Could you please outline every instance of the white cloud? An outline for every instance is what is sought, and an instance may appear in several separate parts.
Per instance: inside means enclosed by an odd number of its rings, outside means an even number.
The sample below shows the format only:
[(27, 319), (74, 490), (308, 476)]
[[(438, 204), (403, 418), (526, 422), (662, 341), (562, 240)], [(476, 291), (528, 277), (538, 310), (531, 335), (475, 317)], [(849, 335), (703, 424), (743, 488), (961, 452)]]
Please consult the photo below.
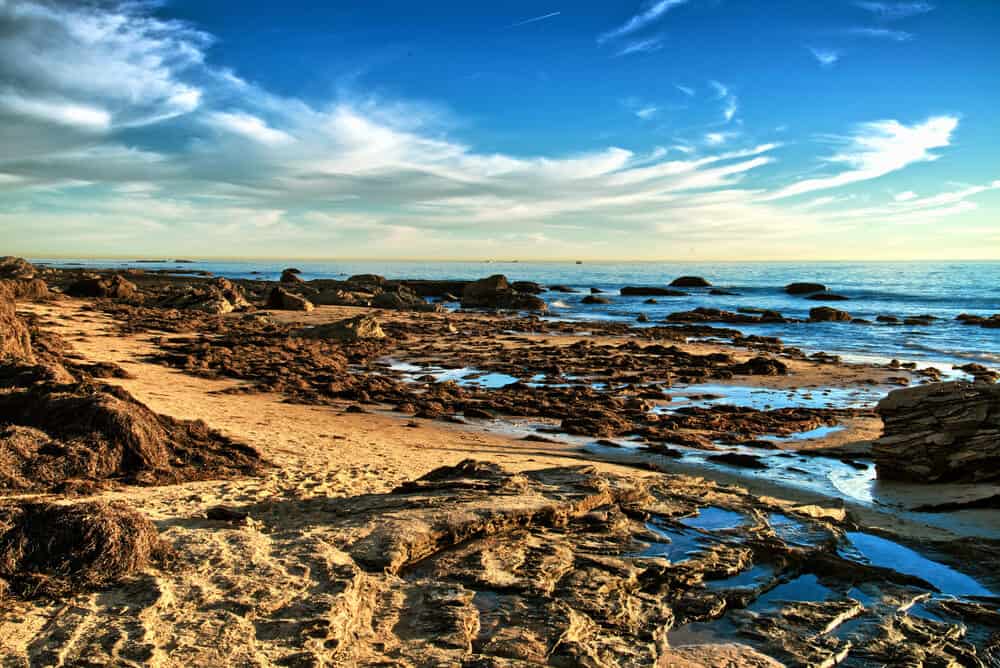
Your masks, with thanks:
[(674, 84), (675, 88), (684, 94), (689, 97), (695, 97), (695, 90), (690, 87), (678, 84)]
[(881, 39), (886, 39), (899, 42), (908, 41), (913, 38), (913, 34), (905, 31), (887, 29), (883, 28), (857, 27), (847, 30), (848, 34), (855, 36), (861, 37)]
[(602, 43), (631, 34), (643, 28), (657, 20), (672, 8), (685, 4), (689, 0), (659, 0), (647, 5), (645, 9), (632, 17), (619, 27), (603, 34), (598, 37), (598, 43)]
[(111, 114), (106, 110), (91, 106), (63, 101), (25, 98), (15, 92), (7, 91), (0, 94), (0, 109), (10, 114), (78, 128), (88, 131), (106, 131), (111, 126)]
[(854, 134), (843, 140), (846, 145), (844, 150), (828, 158), (827, 162), (845, 165), (850, 168), (835, 175), (804, 180), (781, 189), (763, 199), (767, 201), (874, 179), (899, 170), (913, 163), (931, 161), (939, 157), (930, 150), (948, 146), (959, 121), (957, 117), (940, 116), (912, 125), (905, 125), (896, 120), (885, 120), (860, 125)]
[(722, 115), (725, 123), (731, 122), (735, 117), (739, 108), (739, 102), (737, 97), (733, 94), (728, 86), (716, 80), (712, 80), (708, 83), (716, 92), (717, 99), (723, 101)]
[(874, 14), (880, 19), (890, 21), (903, 19), (933, 11), (936, 8), (931, 4), (927, 2), (891, 2), (859, 1), (854, 3), (859, 7)]
[(897, 202), (904, 202), (915, 199), (919, 196), (915, 192), (911, 191), (905, 191), (895, 194), (893, 199)]
[(616, 56), (624, 56), (639, 53), (647, 53), (659, 51), (663, 48), (663, 40), (662, 36), (656, 36), (651, 38), (634, 41), (628, 43), (616, 53)]
[(211, 112), (206, 119), (208, 123), (223, 130), (241, 135), (263, 144), (272, 145), (286, 144), (294, 140), (285, 132), (270, 127), (261, 119), (249, 114), (241, 112)]
[(831, 67), (839, 60), (841, 55), (839, 51), (833, 49), (809, 47), (809, 50), (822, 67)]

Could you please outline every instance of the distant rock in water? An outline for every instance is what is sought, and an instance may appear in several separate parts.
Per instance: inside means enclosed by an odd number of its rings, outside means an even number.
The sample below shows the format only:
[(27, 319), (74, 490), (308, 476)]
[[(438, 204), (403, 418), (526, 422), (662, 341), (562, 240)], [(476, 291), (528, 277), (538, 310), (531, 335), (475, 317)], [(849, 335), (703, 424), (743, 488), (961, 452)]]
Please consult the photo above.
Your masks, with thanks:
[(624, 296), (687, 296), (685, 292), (662, 287), (650, 286), (625, 286), (620, 289), (620, 294)]
[(280, 283), (290, 283), (292, 284), (304, 282), (302, 278), (299, 276), (300, 270), (293, 268), (286, 268), (282, 273), (280, 279)]
[(738, 293), (722, 289), (714, 288), (708, 292), (709, 294), (715, 296), (739, 296), (740, 293)]
[(575, 293), (578, 291), (570, 286), (558, 284), (548, 286), (548, 290), (553, 292), (568, 293)]
[(874, 443), (872, 451), (879, 478), (929, 483), (946, 482), (1000, 482), (1000, 385), (983, 383), (949, 382), (925, 385), (893, 391), (878, 404), (877, 409), (885, 424), (883, 436)]
[(281, 287), (274, 287), (269, 295), (266, 304), (267, 308), (283, 310), (312, 311), (315, 307), (309, 300), (303, 297), (289, 292)]
[(815, 301), (844, 301), (849, 300), (849, 297), (837, 294), (823, 292), (825, 293), (818, 293), (809, 295), (807, 299)]
[(544, 287), (538, 283), (530, 281), (516, 281), (512, 283), (513, 289), (519, 293), (532, 294), (537, 295), (545, 291)]
[(810, 321), (817, 322), (848, 322), (852, 320), (852, 316), (846, 312), (829, 307), (823, 306), (810, 309), (809, 314)]
[(956, 317), (956, 320), (968, 325), (977, 325), (981, 327), (994, 329), (995, 328), (1000, 328), (1000, 313), (988, 317), (971, 315), (964, 313)]
[(584, 297), (581, 301), (581, 303), (586, 304), (608, 304), (612, 303), (610, 299), (600, 296), (591, 294)]
[(702, 277), (696, 276), (684, 276), (674, 279), (670, 284), (671, 287), (711, 287), (711, 283)]
[(803, 282), (797, 282), (786, 285), (784, 289), (786, 293), (794, 295), (808, 294), (813, 293), (826, 291), (827, 289), (825, 285), (817, 283)]
[(468, 284), (464, 289), (461, 302), (462, 307), (477, 308), (486, 308), (500, 310), (519, 310), (544, 312), (548, 309), (545, 302), (536, 296), (519, 292), (512, 287), (506, 277), (498, 274)]

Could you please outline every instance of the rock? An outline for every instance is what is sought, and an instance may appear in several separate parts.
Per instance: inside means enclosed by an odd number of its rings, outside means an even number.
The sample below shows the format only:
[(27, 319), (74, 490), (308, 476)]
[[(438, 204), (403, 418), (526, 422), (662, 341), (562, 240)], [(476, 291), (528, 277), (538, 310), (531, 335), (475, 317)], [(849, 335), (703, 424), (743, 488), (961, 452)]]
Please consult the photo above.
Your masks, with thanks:
[(824, 306), (810, 309), (809, 314), (809, 320), (813, 322), (848, 322), (852, 320), (852, 316), (847, 312)]
[(645, 300), (642, 302), (645, 304), (651, 305), (658, 304), (658, 301), (654, 298), (650, 298)]
[(702, 277), (698, 276), (684, 276), (674, 279), (670, 284), (671, 287), (711, 287), (711, 283)]
[(36, 267), (22, 258), (13, 256), (4, 256), (0, 258), (0, 279), (30, 280), (36, 277)]
[(4, 283), (11, 291), (15, 299), (19, 301), (26, 301), (31, 302), (44, 301), (52, 298), (52, 294), (49, 289), (45, 281), (39, 278), (31, 279), (0, 279), (0, 283)]
[(561, 285), (552, 285), (548, 286), (548, 290), (553, 292), (566, 293), (575, 293), (579, 291), (569, 286), (559, 284)]
[(66, 293), (75, 297), (107, 298), (127, 300), (135, 299), (140, 296), (136, 285), (119, 275), (116, 274), (106, 278), (97, 277), (80, 279), (67, 288)]
[(1000, 374), (993, 370), (983, 365), (975, 363), (968, 363), (954, 368), (958, 369), (974, 377), (975, 380), (990, 383), (996, 382)]
[(931, 325), (937, 318), (930, 315), (918, 315), (904, 318), (903, 323), (904, 325), (917, 326), (924, 326)]
[(813, 293), (826, 291), (827, 289), (825, 285), (817, 283), (803, 282), (797, 282), (786, 285), (784, 289), (786, 293), (796, 295)]
[(386, 280), (383, 276), (372, 274), (362, 274), (358, 275), (352, 275), (345, 281), (349, 284), (362, 287), (371, 292), (376, 292), (385, 286)]
[(807, 299), (815, 301), (845, 301), (849, 300), (849, 297), (837, 294), (823, 292), (825, 293), (818, 293), (809, 295)]
[(501, 310), (522, 310), (543, 312), (547, 310), (547, 304), (536, 296), (518, 292), (509, 283), (504, 275), (494, 275), (468, 284), (464, 289), (461, 303), (462, 307), (487, 308)]
[(371, 302), (372, 306), (384, 309), (399, 310), (436, 311), (442, 308), (429, 303), (406, 285), (400, 284), (389, 290), (375, 295)]
[(723, 454), (708, 456), (708, 460), (736, 467), (759, 470), (767, 469), (769, 467), (760, 458), (754, 455), (735, 453), (723, 453)]
[[(516, 281), (511, 284), (514, 290), (520, 293), (537, 295), (545, 291), (544, 287), (538, 283), (530, 281)], [(458, 301), (457, 299), (453, 301)]]
[(737, 375), (762, 375), (767, 376), (788, 375), (788, 367), (782, 362), (778, 360), (770, 358), (758, 356), (751, 359), (743, 363), (734, 365), (729, 368), (731, 372)]
[(267, 299), (266, 307), (271, 309), (304, 311), (308, 312), (314, 310), (314, 305), (307, 299), (303, 297), (289, 292), (279, 286), (273, 288)]
[(205, 285), (198, 285), (190, 286), (180, 292), (169, 295), (159, 301), (158, 305), (165, 308), (171, 308), (200, 311), (213, 314), (223, 314), (239, 311), (251, 310), (253, 307), (246, 298), (242, 288), (226, 279), (219, 277)]
[(589, 288), (591, 294), (604, 294), (605, 291), (599, 288), (593, 287)]
[(591, 294), (584, 297), (581, 301), (581, 303), (586, 304), (610, 304), (612, 303), (610, 299), (596, 295)]
[(304, 283), (303, 279), (299, 275), (301, 272), (297, 269), (293, 268), (284, 269), (280, 278), (281, 283), (289, 284)]
[(714, 288), (708, 292), (709, 294), (715, 296), (739, 296), (740, 293), (733, 292), (722, 289)]
[(898, 317), (890, 315), (880, 315), (876, 317), (876, 321), (881, 323), (890, 324), (897, 324), (901, 321)]
[(24, 322), (17, 315), (15, 309), (15, 301), (13, 291), (6, 282), (0, 282), (0, 360), (11, 359), (30, 363), (34, 361), (29, 330)]
[(687, 296), (686, 292), (653, 286), (627, 286), (620, 289), (620, 294), (624, 296)]
[(346, 342), (352, 342), (364, 340), (376, 340), (386, 338), (386, 334), (382, 329), (377, 318), (372, 315), (361, 315), (355, 317), (329, 324), (315, 327), (302, 331), (298, 334), (303, 337)]
[(873, 445), (872, 452), (880, 478), (929, 483), (936, 482), (987, 482), (1000, 481), (1000, 386), (981, 383), (949, 382), (933, 383), (894, 391), (878, 403), (877, 410), (884, 422), (884, 434)]
[(644, 323), (648, 323), (650, 320), (647, 314), (643, 313), (640, 313), (637, 318), (637, 322)]

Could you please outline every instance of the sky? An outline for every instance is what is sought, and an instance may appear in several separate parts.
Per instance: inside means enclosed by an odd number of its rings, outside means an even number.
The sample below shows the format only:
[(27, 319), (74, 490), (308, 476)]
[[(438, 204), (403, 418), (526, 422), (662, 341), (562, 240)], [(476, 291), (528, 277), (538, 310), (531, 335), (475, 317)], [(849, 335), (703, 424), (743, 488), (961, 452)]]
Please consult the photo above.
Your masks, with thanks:
[(649, 0), (464, 2), (197, 0), (0, 0), (0, 252), (37, 257), (227, 257), (572, 260), (841, 260), (1000, 259), (1000, 4), (985, 0)]

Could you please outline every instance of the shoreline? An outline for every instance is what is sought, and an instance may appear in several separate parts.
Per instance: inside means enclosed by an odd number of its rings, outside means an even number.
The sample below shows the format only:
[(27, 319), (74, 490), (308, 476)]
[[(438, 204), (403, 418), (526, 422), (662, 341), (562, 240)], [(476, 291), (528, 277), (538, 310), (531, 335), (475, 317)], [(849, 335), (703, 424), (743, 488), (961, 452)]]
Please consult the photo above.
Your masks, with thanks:
[[(209, 319), (162, 321), (189, 331), (159, 330), (156, 312), (118, 310), (87, 300), (61, 298), (51, 302), (19, 303), (17, 309), (44, 331), (59, 335), (84, 362), (118, 365), (129, 377), (102, 380), (122, 387), (153, 411), (181, 419), (200, 419), (227, 436), (257, 448), (269, 464), (262, 475), (149, 487), (115, 486), (91, 498), (123, 500), (145, 513), (181, 553), (181, 571), (152, 571), (114, 593), (81, 594), (75, 599), (89, 611), (75, 622), (58, 602), (23, 603), (14, 617), (0, 612), (0, 649), (22, 657), (46, 629), (61, 626), (79, 631), (97, 623), (126, 631), (143, 614), (147, 634), (176, 634), (184, 651), (168, 659), (161, 648), (153, 653), (169, 666), (182, 658), (198, 666), (263, 652), (273, 660), (292, 647), (314, 647), (304, 639), (286, 641), (226, 639), (211, 649), (209, 641), (221, 628), (210, 611), (217, 606), (249, 605), (240, 591), (263, 591), (271, 578), (299, 591), (309, 578), (296, 572), (286, 560), (316, 554), (314, 535), (341, 547), (363, 536), (362, 525), (328, 526), (327, 513), (384, 497), (433, 470), (473, 458), (523, 476), (548, 467), (591, 466), (601, 476), (640, 485), (667, 485), (655, 512), (676, 504), (681, 517), (690, 512), (687, 498), (740, 510), (750, 523), (779, 510), (814, 519), (836, 535), (861, 530), (888, 537), (1000, 590), (993, 561), (968, 558), (988, 549), (965, 543), (949, 551), (947, 545), (962, 536), (990, 545), (972, 524), (923, 522), (913, 516), (730, 471), (662, 458), (667, 476), (647, 468), (652, 457), (633, 450), (599, 451), (585, 445), (619, 436), (583, 435), (570, 439), (559, 433), (558, 412), (575, 406), (563, 386), (590, 387), (581, 401), (600, 407), (622, 392), (672, 420), (679, 405), (712, 405), (718, 399), (689, 399), (700, 385), (758, 389), (792, 401), (810, 393), (819, 407), (825, 390), (845, 390), (822, 406), (768, 425), (789, 431), (830, 420), (855, 425), (821, 440), (777, 442), (770, 455), (836, 448), (834, 456), (867, 457), (865, 444), (879, 429), (863, 411), (838, 407), (855, 391), (861, 398), (893, 389), (896, 376), (919, 378), (908, 371), (762, 353), (787, 365), (788, 375), (739, 375), (719, 379), (710, 376), (763, 355), (753, 347), (685, 340), (657, 341), (633, 330), (601, 329), (584, 335), (558, 324), (532, 325), (530, 320), (480, 313), (374, 312), (391, 343), (357, 343), (348, 355), (360, 355), (351, 373), (367, 378), (370, 388), (392, 381), (395, 400), (425, 403), (408, 410), (373, 396), (367, 401), (314, 393), (295, 384), (318, 382), (292, 360), (286, 368), (301, 375), (275, 385), (273, 379), (232, 376), (242, 363), (238, 355), (213, 368), (197, 366), (198, 345), (210, 351), (229, 336), (234, 352), (260, 334), (255, 330), (229, 329), (255, 317), (297, 331), (374, 313), (369, 307), (319, 306), (309, 313), (275, 310), (225, 314), (208, 330)], [(665, 400), (650, 398), (660, 370), (644, 368), (647, 347), (655, 348), (688, 375), (707, 359), (708, 377), (670, 383)], [(423, 377), (426, 368), (472, 368), (481, 373), (507, 375), (515, 366), (523, 370), (495, 389), (459, 375), (453, 386)], [(524, 409), (533, 398), (554, 402), (552, 412), (524, 418), (532, 427), (513, 431), (505, 429), (510, 418), (489, 403), (499, 396)], [(720, 644), (685, 646), (690, 665), (710, 665)], [(417, 666), (421, 661), (376, 623), (375, 638), (357, 642), (388, 642)], [(234, 524), (204, 518), (219, 506), (250, 517)], [(732, 638), (746, 660), (768, 643)], [(393, 358), (418, 366), (409, 375), (385, 366), (387, 344)], [(437, 414), (428, 413), (428, 395), (447, 388)], [(158, 591), (153, 607), (136, 602), (135, 592)], [(110, 615), (115, 604), (135, 611), (115, 621)], [(177, 367), (178, 355), (195, 355), (194, 367)], [(182, 611), (204, 627), (201, 631), (174, 616)], [(785, 659), (808, 650), (797, 645), (783, 648)], [(448, 409), (457, 396), (465, 407), (465, 417)], [(6, 495), (6, 499), (60, 497), (52, 494)], [(469, 402), (485, 402), (482, 416), (468, 410)], [(213, 564), (205, 575), (192, 570), (197, 563)], [(547, 368), (536, 388), (525, 383)], [(704, 453), (726, 452), (734, 446), (722, 444)], [(248, 623), (239, 612), (229, 622)], [(659, 656), (673, 652), (666, 641)], [(480, 608), (480, 621), (493, 613)], [(522, 391), (528, 403), (515, 403)]]

